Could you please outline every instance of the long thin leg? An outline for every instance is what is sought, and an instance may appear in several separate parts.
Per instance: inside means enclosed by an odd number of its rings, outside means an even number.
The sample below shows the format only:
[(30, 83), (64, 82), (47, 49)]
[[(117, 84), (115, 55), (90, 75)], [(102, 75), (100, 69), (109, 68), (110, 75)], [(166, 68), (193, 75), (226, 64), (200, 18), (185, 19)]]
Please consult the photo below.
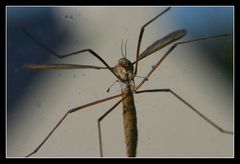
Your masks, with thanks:
[(145, 29), (144, 28), (155, 20), (169, 10), (171, 7), (169, 7), (155, 17), (142, 26), (140, 32), (138, 40), (137, 48), (136, 57), (136, 64), (134, 74), (137, 75), (138, 64), (138, 60), (140, 51), (141, 43), (143, 34)]
[(108, 69), (107, 67), (103, 67), (90, 65), (84, 65), (68, 64), (25, 64), (24, 67), (29, 69), (42, 70), (50, 70), (57, 69), (55, 70), (60, 69), (98, 69), (96, 70), (103, 69)]
[(212, 121), (204, 115), (201, 113), (195, 108), (182, 98), (173, 91), (170, 89), (152, 89), (150, 90), (146, 90), (136, 91), (137, 94), (142, 93), (158, 92), (168, 92), (175, 96), (177, 98), (191, 109), (196, 113), (202, 118), (210, 124), (221, 132), (228, 134), (231, 134), (232, 136), (233, 132), (231, 131), (225, 130)]
[(62, 122), (67, 116), (69, 114), (84, 108), (100, 103), (116, 98), (121, 96), (124, 94), (119, 94), (114, 96), (113, 96), (93, 102), (87, 104), (71, 109), (66, 112), (66, 113), (58, 122), (49, 133), (34, 151), (27, 155), (26, 157), (28, 157), (36, 153), (42, 146), (52, 134), (56, 129)]
[[(141, 83), (136, 87), (135, 86), (135, 91), (138, 90), (149, 77), (154, 71), (162, 62), (178, 45), (186, 44), (195, 42), (200, 41), (211, 39), (220, 38), (220, 37), (224, 37), (232, 35), (232, 33), (228, 33), (228, 34), (217, 35), (213, 36), (200, 38), (196, 39), (188, 40), (175, 43), (174, 45), (170, 47), (170, 48), (160, 59), (155, 65), (152, 69), (145, 77), (145, 79), (143, 79)], [(137, 65), (137, 62), (136, 63)]]
[(91, 49), (86, 49), (77, 51), (62, 55), (57, 54), (56, 52), (52, 50), (42, 43), (35, 38), (25, 29), (23, 29), (23, 32), (31, 39), (37, 44), (50, 53), (58, 58), (63, 58), (78, 54), (85, 52), (88, 52), (94, 56), (102, 62), (119, 80), (121, 80), (120, 78), (111, 68), (105, 61), (105, 60), (100, 57), (100, 55), (99, 55)]
[(103, 119), (112, 111), (114, 110), (112, 109), (114, 109), (127, 97), (122, 98), (120, 101), (119, 101), (111, 108), (101, 116), (98, 120), (98, 129), (99, 139), (100, 153), (101, 157), (103, 157), (102, 142), (101, 128), (101, 124), (100, 124)]

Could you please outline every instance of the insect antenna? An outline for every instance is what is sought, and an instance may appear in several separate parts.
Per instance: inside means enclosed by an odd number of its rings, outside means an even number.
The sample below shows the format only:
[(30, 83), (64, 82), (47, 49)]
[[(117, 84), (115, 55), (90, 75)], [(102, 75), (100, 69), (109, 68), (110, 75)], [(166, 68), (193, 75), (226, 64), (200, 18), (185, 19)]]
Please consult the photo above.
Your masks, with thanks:
[(125, 58), (127, 58), (127, 41), (126, 39), (125, 46)]
[(126, 58), (124, 57), (123, 48), (123, 40), (122, 38), (121, 47), (121, 53), (123, 58)]

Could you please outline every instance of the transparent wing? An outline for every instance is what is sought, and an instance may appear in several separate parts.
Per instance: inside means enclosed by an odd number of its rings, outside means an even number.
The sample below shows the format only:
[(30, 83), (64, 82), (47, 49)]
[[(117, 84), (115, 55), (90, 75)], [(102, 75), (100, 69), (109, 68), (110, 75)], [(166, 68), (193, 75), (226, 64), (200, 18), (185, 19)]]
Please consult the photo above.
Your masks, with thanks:
[(139, 60), (140, 60), (157, 51), (168, 45), (173, 42), (180, 39), (181, 38), (186, 35), (187, 31), (184, 29), (180, 30), (179, 30), (171, 33), (161, 39), (160, 39), (155, 42), (139, 55)]
[(106, 67), (95, 66), (89, 65), (83, 65), (67, 64), (27, 64), (23, 66), (30, 69), (42, 69), (40, 70), (45, 69), (109, 69)]

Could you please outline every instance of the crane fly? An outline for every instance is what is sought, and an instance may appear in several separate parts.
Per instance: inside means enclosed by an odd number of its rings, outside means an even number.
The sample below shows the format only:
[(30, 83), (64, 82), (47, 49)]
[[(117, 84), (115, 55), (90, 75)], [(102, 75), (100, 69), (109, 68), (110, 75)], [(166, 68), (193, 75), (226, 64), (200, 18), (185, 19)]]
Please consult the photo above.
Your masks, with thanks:
[[(120, 97), (122, 98), (98, 119), (98, 128), (99, 140), (100, 156), (103, 157), (102, 141), (101, 126), (101, 121), (122, 102), (123, 108), (124, 127), (127, 157), (135, 157), (137, 153), (138, 134), (137, 123), (136, 110), (134, 100), (134, 94), (138, 94), (154, 92), (167, 92), (171, 94), (191, 109), (203, 119), (211, 125), (218, 130), (223, 133), (230, 134), (234, 133), (231, 131), (225, 130), (209, 119), (171, 89), (157, 89), (139, 90), (142, 85), (147, 81), (150, 76), (159, 66), (163, 61), (177, 46), (205, 40), (228, 37), (232, 35), (232, 33), (223, 34), (176, 42), (178, 40), (182, 38), (187, 34), (187, 30), (183, 29), (175, 31), (156, 41), (147, 48), (147, 49), (140, 53), (140, 49), (143, 35), (145, 28), (166, 12), (170, 10), (170, 6), (163, 11), (159, 14), (150, 20), (141, 27), (138, 39), (137, 45), (136, 58), (134, 62), (129, 61), (127, 58), (126, 45), (125, 41), (125, 55), (122, 49), (123, 42), (121, 48), (122, 58), (118, 60), (117, 65), (111, 68), (108, 63), (97, 53), (91, 49), (85, 49), (77, 51), (63, 55), (58, 54), (49, 48), (44, 44), (40, 42), (34, 37), (25, 29), (23, 31), (29, 38), (41, 47), (59, 59), (82, 53), (87, 52), (97, 58), (104, 66), (83, 65), (71, 64), (28, 64), (24, 65), (26, 68), (39, 70), (50, 69), (107, 69), (117, 78), (116, 82), (120, 82), (122, 86), (121, 89), (121, 93), (116, 95), (105, 98), (68, 110), (43, 140), (37, 147), (37, 148), (27, 155), (26, 158), (36, 153), (43, 145), (57, 128), (64, 120), (68, 115), (75, 112), (88, 107)], [(137, 77), (138, 69), (139, 62), (148, 56), (152, 54), (165, 47), (174, 42), (175, 42), (159, 60), (142, 80), (138, 85), (135, 85), (134, 78)]]

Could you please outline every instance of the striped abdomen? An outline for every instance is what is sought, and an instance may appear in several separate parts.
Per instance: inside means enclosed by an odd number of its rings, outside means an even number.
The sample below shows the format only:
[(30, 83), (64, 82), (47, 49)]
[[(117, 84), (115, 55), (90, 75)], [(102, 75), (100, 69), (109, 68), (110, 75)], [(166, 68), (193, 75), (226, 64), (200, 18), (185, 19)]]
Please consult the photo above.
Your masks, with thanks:
[(138, 137), (137, 124), (136, 112), (135, 108), (134, 101), (133, 93), (130, 88), (125, 91), (126, 94), (122, 96), (127, 96), (123, 101), (123, 110), (124, 124), (125, 136), (125, 140), (127, 148), (127, 153), (128, 157), (134, 157), (136, 156), (137, 142)]

